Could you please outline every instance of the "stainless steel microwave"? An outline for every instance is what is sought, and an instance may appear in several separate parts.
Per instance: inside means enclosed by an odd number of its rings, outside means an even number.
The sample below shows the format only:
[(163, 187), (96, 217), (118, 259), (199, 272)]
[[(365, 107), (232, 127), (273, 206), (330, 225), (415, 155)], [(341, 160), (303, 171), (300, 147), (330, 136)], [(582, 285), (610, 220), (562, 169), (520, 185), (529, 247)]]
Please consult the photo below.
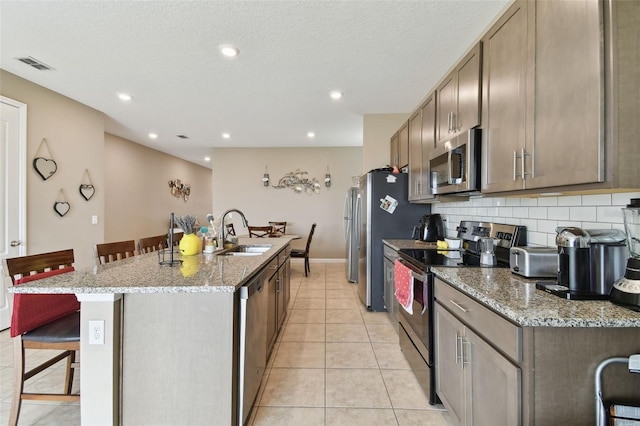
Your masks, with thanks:
[(481, 129), (472, 129), (436, 147), (432, 152), (429, 159), (430, 173), (430, 186), (434, 194), (445, 194), (478, 191), (480, 182), (480, 147)]

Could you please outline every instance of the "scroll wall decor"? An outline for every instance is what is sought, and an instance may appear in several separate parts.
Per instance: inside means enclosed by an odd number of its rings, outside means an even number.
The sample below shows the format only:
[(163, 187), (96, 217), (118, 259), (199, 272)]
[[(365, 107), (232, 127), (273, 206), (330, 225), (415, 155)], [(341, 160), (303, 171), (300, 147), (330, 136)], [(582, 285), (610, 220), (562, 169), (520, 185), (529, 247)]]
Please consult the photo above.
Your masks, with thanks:
[(304, 192), (309, 195), (320, 193), (320, 182), (315, 178), (307, 178), (308, 172), (297, 169), (294, 171), (286, 174), (278, 181), (278, 185), (274, 185), (273, 188), (280, 189), (288, 188), (293, 189), (295, 193), (300, 193)]
[(168, 182), (170, 189), (172, 195), (177, 198), (182, 198), (186, 202), (190, 195), (190, 184), (183, 184), (180, 179), (176, 179)]
[[(57, 163), (53, 159), (50, 152), (47, 142), (45, 138), (43, 138), (39, 146), (33, 161), (33, 166), (38, 175), (45, 181), (55, 174), (57, 170)], [(40, 154), (44, 146), (47, 152), (46, 157), (45, 154)]]

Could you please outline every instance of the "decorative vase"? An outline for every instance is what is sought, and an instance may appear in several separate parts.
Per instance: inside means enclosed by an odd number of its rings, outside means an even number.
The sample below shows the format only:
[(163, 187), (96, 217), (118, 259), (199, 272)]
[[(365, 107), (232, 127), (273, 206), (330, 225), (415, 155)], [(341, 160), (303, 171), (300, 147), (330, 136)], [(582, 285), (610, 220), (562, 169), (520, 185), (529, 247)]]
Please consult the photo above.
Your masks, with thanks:
[(183, 236), (179, 243), (179, 248), (182, 255), (187, 256), (198, 254), (200, 252), (201, 244), (201, 240), (196, 234), (192, 233), (191, 234), (187, 234)]

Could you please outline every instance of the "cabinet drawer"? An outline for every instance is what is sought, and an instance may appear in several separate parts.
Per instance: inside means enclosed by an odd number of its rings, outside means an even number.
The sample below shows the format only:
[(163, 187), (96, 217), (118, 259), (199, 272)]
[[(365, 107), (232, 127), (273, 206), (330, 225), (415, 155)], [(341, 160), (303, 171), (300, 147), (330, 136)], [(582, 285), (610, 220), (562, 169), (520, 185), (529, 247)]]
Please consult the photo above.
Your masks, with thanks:
[(435, 279), (434, 294), (439, 303), (450, 311), (469, 327), (475, 331), (516, 362), (522, 362), (521, 335), (521, 328), (507, 320), (479, 302), (457, 290), (440, 279)]
[(383, 256), (393, 260), (397, 257), (397, 252), (392, 248), (386, 245), (383, 245)]

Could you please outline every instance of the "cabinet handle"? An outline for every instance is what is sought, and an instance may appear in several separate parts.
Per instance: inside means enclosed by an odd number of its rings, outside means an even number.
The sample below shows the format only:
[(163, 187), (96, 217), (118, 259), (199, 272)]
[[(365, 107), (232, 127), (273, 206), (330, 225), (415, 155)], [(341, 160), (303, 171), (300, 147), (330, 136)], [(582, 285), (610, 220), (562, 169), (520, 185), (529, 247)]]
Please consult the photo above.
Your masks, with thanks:
[[(461, 356), (461, 361), (462, 367), (464, 370), (464, 365), (467, 364), (471, 364), (471, 349), (470, 351), (471, 342), (467, 341), (466, 342), (462, 336), (460, 340), (461, 344), (460, 346)], [(465, 360), (465, 354), (464, 345), (468, 345), (467, 356), (467, 360)]]
[(450, 303), (452, 304), (463, 312), (465, 313), (469, 312), (469, 309), (461, 305), (450, 299)]
[(525, 180), (525, 176), (529, 174), (530, 173), (525, 172), (525, 157), (530, 155), (527, 152), (526, 154), (525, 148), (521, 148), (521, 157), (520, 155), (521, 161), (521, 174), (522, 180)]
[(459, 348), (458, 343), (460, 338), (458, 334), (458, 332), (456, 332), (455, 337), (455, 363), (458, 364), (459, 364), (459, 357), (460, 359)]
[(517, 177), (517, 173), (516, 169), (517, 165), (517, 152), (515, 149), (513, 152), (513, 181), (516, 181)]
[(458, 128), (457, 119), (457, 113), (456, 115), (453, 111), (451, 114), (451, 121), (452, 133), (453, 133), (457, 132)]

